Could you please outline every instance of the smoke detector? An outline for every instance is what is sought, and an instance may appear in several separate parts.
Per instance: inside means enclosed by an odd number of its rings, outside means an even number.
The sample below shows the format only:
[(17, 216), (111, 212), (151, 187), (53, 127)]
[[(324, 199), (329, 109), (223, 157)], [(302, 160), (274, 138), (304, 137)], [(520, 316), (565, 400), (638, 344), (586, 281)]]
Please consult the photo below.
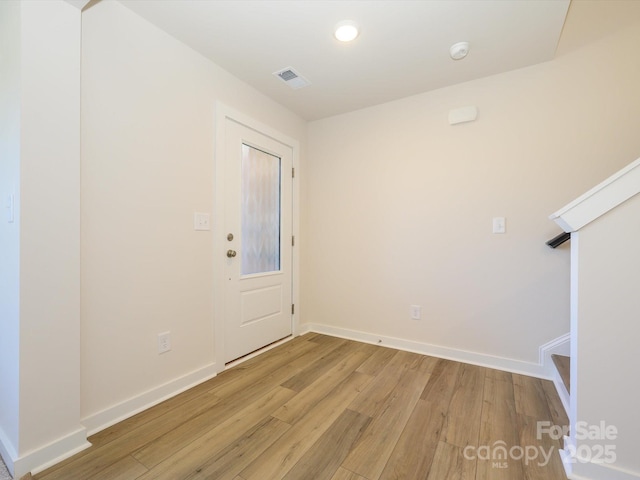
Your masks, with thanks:
[(451, 58), (455, 60), (459, 60), (464, 58), (468, 55), (469, 51), (469, 42), (458, 42), (450, 47), (450, 54)]
[(302, 76), (291, 67), (288, 67), (272, 73), (283, 81), (289, 86), (294, 89), (298, 89), (310, 85), (310, 82)]

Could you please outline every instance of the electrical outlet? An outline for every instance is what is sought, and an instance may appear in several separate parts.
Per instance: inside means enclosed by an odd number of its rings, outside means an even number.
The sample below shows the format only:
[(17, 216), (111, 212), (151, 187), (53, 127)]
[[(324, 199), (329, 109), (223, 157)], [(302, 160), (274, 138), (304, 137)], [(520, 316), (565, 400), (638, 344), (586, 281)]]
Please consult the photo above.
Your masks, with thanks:
[(170, 332), (165, 332), (163, 333), (159, 333), (158, 336), (158, 353), (161, 354), (167, 352), (171, 350), (171, 347)]
[(420, 320), (421, 318), (421, 311), (422, 307), (418, 305), (411, 305), (410, 307), (410, 311), (411, 319), (416, 320)]

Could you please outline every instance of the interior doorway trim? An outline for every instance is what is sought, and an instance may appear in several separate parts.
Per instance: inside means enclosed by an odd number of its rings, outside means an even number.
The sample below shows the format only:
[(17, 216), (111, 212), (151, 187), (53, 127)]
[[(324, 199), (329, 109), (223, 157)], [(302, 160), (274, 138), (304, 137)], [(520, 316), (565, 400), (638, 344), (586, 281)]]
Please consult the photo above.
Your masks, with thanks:
[(301, 309), (299, 294), (299, 246), (300, 242), (299, 221), (299, 154), (300, 150), (299, 141), (288, 136), (220, 102), (216, 102), (214, 110), (214, 128), (215, 134), (213, 180), (214, 190), (212, 212), (213, 286), (213, 315), (214, 353), (216, 372), (225, 371), (225, 325), (224, 321), (225, 303), (225, 259), (224, 252), (226, 247), (225, 240), (224, 224), (225, 190), (224, 186), (225, 174), (224, 169), (225, 141), (225, 125), (227, 120), (231, 120), (277, 141), (291, 148), (293, 153), (293, 166), (297, 176), (293, 179), (292, 198), (293, 207), (292, 216), (292, 228), (296, 241), (292, 251), (292, 300), (295, 305), (295, 312), (292, 316), (292, 337), (300, 334), (299, 321)]

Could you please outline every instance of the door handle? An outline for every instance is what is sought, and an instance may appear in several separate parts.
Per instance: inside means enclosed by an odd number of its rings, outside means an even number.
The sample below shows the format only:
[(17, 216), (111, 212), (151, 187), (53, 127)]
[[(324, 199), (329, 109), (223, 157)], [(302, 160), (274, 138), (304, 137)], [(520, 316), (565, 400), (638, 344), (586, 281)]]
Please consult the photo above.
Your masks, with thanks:
[(226, 254), (228, 258), (232, 258), (236, 256), (237, 254), (238, 253), (234, 250), (228, 250)]

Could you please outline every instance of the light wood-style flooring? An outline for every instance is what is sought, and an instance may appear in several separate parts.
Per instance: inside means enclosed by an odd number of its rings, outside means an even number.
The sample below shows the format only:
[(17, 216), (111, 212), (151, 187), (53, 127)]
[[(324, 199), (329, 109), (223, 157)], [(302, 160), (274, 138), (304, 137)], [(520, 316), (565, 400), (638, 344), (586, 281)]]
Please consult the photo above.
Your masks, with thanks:
[(561, 378), (564, 385), (570, 394), (570, 356), (558, 355), (552, 355), (552, 359)]
[[(558, 452), (560, 443), (545, 436), (538, 440), (537, 421), (566, 426), (567, 420), (552, 383), (538, 379), (377, 346), (311, 333), (290, 341), (223, 372), (215, 378), (88, 438), (94, 446), (33, 477), (37, 480), (194, 480), (198, 479), (261, 480), (389, 480), (523, 479), (566, 480)], [(528, 449), (530, 457), (542, 448), (552, 456), (545, 465), (541, 453), (534, 461), (519, 456)], [(501, 445), (512, 452), (506, 459), (494, 458)]]

